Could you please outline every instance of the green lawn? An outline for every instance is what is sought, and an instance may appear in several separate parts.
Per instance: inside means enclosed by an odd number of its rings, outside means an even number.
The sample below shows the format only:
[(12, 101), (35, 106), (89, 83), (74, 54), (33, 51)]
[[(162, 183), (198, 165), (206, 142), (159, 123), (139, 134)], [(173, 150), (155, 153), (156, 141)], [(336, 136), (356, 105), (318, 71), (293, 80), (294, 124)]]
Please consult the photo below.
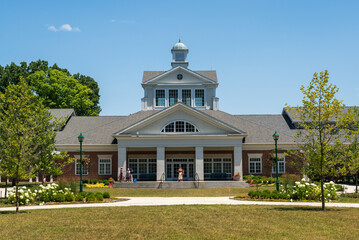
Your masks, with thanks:
[[(89, 192), (89, 191), (96, 192), (108, 192), (114, 197), (205, 197), (232, 196), (236, 196), (247, 193), (252, 190), (256, 190), (256, 187), (246, 188), (233, 188), (229, 189), (227, 188), (205, 189), (136, 189), (114, 188), (84, 188), (84, 191)], [(261, 190), (267, 189), (273, 191), (275, 189), (274, 185), (269, 187), (259, 187), (260, 191)]]
[(0, 213), (0, 227), (1, 231), (0, 239), (357, 239), (359, 235), (359, 209), (349, 209), (329, 208), (325, 213), (316, 208), (269, 206), (228, 206), (218, 205), (216, 206), (176, 206), (90, 208), (27, 211), (17, 214), (10, 212)]

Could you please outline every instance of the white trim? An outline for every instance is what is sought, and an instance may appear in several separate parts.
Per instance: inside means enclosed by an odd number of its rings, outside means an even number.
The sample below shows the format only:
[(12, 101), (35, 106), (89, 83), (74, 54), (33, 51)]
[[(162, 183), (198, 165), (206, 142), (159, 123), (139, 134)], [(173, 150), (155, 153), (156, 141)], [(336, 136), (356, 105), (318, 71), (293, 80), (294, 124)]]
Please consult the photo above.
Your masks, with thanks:
[[(284, 170), (285, 171), (281, 172), (279, 167), (278, 172), (280, 174), (284, 174), (286, 171), (286, 167), (285, 154), (283, 153), (278, 153), (278, 167), (279, 165), (279, 159), (283, 159), (282, 163), (283, 161), (284, 163)], [(275, 169), (275, 165), (273, 166), (272, 167), (272, 173), (276, 173)]]
[[(161, 128), (160, 133), (165, 134), (176, 134), (181, 133), (179, 134), (188, 133), (199, 133), (200, 131), (198, 127), (194, 124), (192, 122), (185, 120), (179, 119), (177, 120), (172, 120), (172, 121), (167, 123)], [(184, 123), (184, 129), (186, 129), (186, 123), (188, 123), (192, 125), (193, 127), (194, 125), (195, 131), (193, 132), (186, 132), (188, 131), (180, 132), (175, 131), (173, 132), (162, 132), (162, 130), (165, 130), (165, 127), (172, 123), (174, 123), (174, 130), (176, 130), (175, 123), (179, 121), (183, 121)], [(199, 131), (196, 131), (197, 130)]]
[[(207, 92), (205, 88), (194, 88), (193, 95), (193, 106), (200, 109), (203, 108), (204, 110), (207, 106), (206, 95), (207, 97)], [(196, 96), (195, 94), (196, 90), (203, 90), (203, 106), (197, 106), (196, 103)]]
[[(112, 155), (98, 155), (98, 175), (112, 175)], [(110, 173), (106, 174), (108, 173), (101, 174), (100, 171), (100, 160), (107, 160), (109, 159), (110, 161)], [(106, 170), (104, 167), (104, 171)]]
[[(153, 104), (154, 108), (159, 109), (165, 108), (167, 105), (167, 92), (165, 88), (154, 88), (154, 96), (153, 100), (154, 102)], [(164, 102), (164, 106), (158, 106), (156, 103), (156, 91), (158, 90), (163, 90), (165, 94), (164, 97), (165, 101)]]
[[(250, 153), (248, 155), (248, 173), (251, 174), (262, 174), (263, 168), (262, 162), (262, 158), (263, 154), (261, 153), (256, 154)], [(260, 160), (260, 172), (251, 172), (250, 167), (250, 161), (251, 163), (250, 159), (253, 158), (259, 158)]]
[(246, 133), (227, 124), (204, 113), (201, 112), (182, 103), (178, 103), (170, 107), (166, 108), (161, 111), (150, 116), (130, 126), (117, 132), (113, 135), (114, 137), (136, 127), (137, 126), (154, 118), (167, 112), (176, 111), (175, 109), (178, 108), (184, 108), (184, 109), (198, 114), (206, 119), (210, 120), (220, 125), (230, 129), (244, 136), (248, 135)]
[(199, 78), (213, 84), (218, 85), (218, 83), (195, 72), (189, 69), (180, 66), (176, 66), (178, 67), (172, 68), (172, 69), (157, 76), (142, 83), (142, 85), (145, 85), (150, 83), (158, 79), (170, 74), (171, 73), (178, 70), (179, 69), (187, 72), (198, 77)]
[[(82, 175), (88, 175), (89, 173), (89, 164), (87, 163), (85, 163), (85, 164), (83, 162), (83, 167), (82, 171), (83, 171)], [(80, 176), (81, 174), (81, 171), (80, 173), (80, 174), (78, 174), (76, 173), (77, 165), (77, 161), (78, 161), (80, 160), (75, 157), (75, 174), (76, 176)], [(84, 167), (85, 165), (86, 164), (87, 164), (87, 173), (84, 173), (84, 169), (85, 171)], [(78, 170), (80, 171), (82, 170)], [(80, 163), (79, 164), (80, 166)]]

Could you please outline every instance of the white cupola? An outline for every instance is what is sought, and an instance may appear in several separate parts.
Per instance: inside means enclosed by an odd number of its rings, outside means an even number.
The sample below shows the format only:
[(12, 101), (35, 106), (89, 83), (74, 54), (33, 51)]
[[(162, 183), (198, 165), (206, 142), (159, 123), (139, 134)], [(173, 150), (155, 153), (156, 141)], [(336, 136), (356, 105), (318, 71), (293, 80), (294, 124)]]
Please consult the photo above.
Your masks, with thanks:
[(171, 64), (172, 68), (174, 68), (178, 66), (181, 66), (186, 68), (188, 67), (188, 63), (187, 59), (188, 49), (185, 44), (182, 43), (180, 39), (179, 38), (179, 42), (175, 44), (174, 45), (171, 50), (172, 56), (172, 60)]

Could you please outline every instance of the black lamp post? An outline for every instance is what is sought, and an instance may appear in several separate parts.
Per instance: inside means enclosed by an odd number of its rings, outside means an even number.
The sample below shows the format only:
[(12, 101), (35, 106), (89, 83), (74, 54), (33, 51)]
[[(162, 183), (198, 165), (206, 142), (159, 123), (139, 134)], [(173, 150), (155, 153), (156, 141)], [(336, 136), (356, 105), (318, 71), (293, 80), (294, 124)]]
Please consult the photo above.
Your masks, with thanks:
[(80, 192), (83, 192), (83, 181), (82, 177), (83, 173), (83, 168), (82, 153), (82, 144), (84, 140), (84, 137), (81, 132), (79, 136), (78, 135), (78, 140), (80, 143)]
[(279, 191), (279, 186), (278, 171), (278, 161), (277, 146), (277, 142), (279, 138), (279, 135), (276, 131), (273, 135), (273, 138), (275, 142), (275, 146), (276, 162), (276, 190)]

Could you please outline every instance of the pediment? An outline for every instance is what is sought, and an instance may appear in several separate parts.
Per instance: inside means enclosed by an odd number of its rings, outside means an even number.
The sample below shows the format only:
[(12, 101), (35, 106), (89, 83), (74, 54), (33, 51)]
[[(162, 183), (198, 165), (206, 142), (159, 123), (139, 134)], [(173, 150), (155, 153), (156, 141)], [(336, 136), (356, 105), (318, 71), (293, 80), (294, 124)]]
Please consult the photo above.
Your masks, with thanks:
[[(222, 136), (227, 135), (246, 135), (246, 133), (209, 116), (201, 112), (182, 104), (183, 103), (179, 103), (171, 107), (163, 110), (158, 113), (151, 116), (116, 133), (115, 132), (115, 136), (127, 135), (139, 135), (143, 136), (148, 135), (150, 136), (155, 135), (161, 135), (165, 136), (172, 135), (183, 135), (214, 136), (218, 135)], [(161, 132), (162, 129), (169, 123), (174, 121), (184, 121), (189, 123), (196, 127), (200, 131), (194, 132), (179, 132), (173, 133)]]
[[(142, 84), (161, 85), (192, 85), (213, 84), (217, 84), (216, 81), (215, 81), (200, 74), (196, 72), (180, 66), (177, 67), (172, 69), (157, 76), (152, 78)], [(178, 75), (182, 75), (182, 78), (178, 79)]]

